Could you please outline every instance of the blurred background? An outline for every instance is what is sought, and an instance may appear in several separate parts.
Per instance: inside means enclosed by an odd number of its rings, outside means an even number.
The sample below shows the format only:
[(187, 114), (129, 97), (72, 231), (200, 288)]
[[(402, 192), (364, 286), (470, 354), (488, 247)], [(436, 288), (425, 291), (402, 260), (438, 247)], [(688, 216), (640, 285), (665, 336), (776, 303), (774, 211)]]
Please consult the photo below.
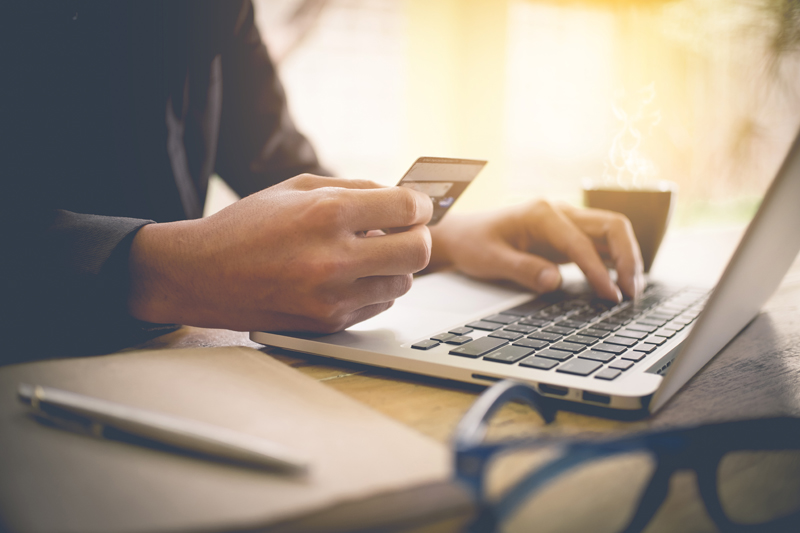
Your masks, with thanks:
[[(649, 161), (652, 177), (676, 181), (681, 189), (673, 226), (739, 225), (750, 219), (800, 125), (800, 2), (793, 0), (255, 0), (257, 22), (281, 73), (298, 126), (313, 142), (324, 163), (341, 177), (364, 178), (394, 185), (413, 161), (421, 155), (488, 159), (490, 164), (453, 209), (471, 211), (542, 197), (581, 204), (581, 179), (603, 177), (609, 170), (609, 153), (615, 138), (648, 97), (646, 112), (634, 126), (641, 157)], [(224, 192), (213, 197), (224, 202)]]

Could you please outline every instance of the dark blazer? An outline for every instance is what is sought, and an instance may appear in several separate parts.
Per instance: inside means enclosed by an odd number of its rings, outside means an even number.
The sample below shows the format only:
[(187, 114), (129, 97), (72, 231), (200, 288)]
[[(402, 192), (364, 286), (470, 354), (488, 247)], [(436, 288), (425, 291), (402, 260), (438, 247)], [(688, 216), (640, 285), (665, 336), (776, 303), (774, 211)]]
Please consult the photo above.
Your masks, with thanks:
[(137, 322), (126, 314), (129, 247), (136, 232), (143, 224), (201, 217), (209, 176), (216, 171), (242, 197), (303, 172), (324, 173), (310, 144), (296, 129), (288, 113), (284, 92), (255, 24), (250, 1), (16, 1), (5, 7), (0, 25), (3, 80), (0, 95), (0, 182), (2, 186), (2, 327), (3, 363), (37, 352), (52, 356), (110, 351), (141, 340), (161, 330), (159, 326)]

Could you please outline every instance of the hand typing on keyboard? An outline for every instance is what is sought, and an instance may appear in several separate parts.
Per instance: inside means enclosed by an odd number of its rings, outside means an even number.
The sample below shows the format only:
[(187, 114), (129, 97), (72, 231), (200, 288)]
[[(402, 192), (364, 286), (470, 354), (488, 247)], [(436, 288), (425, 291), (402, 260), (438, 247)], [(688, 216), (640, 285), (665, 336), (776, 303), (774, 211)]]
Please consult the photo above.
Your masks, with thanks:
[[(629, 221), (623, 215), (596, 209), (580, 209), (565, 205), (557, 205), (544, 201), (536, 201), (500, 211), (468, 216), (450, 215), (431, 231), (433, 245), (430, 269), (451, 265), (469, 275), (485, 279), (508, 279), (537, 292), (547, 292), (557, 289), (562, 282), (557, 263), (574, 262), (579, 266), (600, 298), (616, 302), (622, 301), (623, 294), (633, 298), (641, 294), (645, 286), (641, 254)], [(618, 285), (614, 283), (606, 266), (606, 261), (617, 270)]]

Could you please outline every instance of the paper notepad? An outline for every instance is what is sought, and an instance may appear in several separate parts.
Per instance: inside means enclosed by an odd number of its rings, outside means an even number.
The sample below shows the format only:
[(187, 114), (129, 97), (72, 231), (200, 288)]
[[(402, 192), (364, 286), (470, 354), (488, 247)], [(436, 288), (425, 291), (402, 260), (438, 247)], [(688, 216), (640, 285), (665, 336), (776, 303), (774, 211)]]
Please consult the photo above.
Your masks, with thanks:
[[(270, 526), (285, 530), (346, 530), (361, 526), (378, 527), (383, 523), (462, 513), (470, 505), (464, 493), (450, 483), (452, 461), (446, 447), (388, 418), (254, 349), (236, 347), (128, 352), (107, 356), (34, 363), (0, 368), (0, 515), (10, 530), (108, 532), (121, 531), (224, 530)], [(19, 382), (48, 385), (138, 407), (194, 419), (272, 440), (312, 458), (310, 473), (304, 478), (216, 463), (119, 442), (98, 439), (42, 425), (30, 417), (14, 396)]]

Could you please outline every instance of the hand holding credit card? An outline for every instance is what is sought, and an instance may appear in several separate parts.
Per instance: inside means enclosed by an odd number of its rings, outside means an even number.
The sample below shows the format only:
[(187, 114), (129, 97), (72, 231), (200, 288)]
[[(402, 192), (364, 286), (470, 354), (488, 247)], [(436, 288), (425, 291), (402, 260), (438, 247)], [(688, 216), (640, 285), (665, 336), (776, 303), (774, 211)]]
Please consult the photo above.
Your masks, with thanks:
[(438, 223), (447, 211), (488, 162), (479, 160), (428, 157), (419, 157), (399, 182), (398, 186), (410, 188), (428, 195), (432, 200), (434, 208), (432, 217), (428, 224), (429, 226)]

